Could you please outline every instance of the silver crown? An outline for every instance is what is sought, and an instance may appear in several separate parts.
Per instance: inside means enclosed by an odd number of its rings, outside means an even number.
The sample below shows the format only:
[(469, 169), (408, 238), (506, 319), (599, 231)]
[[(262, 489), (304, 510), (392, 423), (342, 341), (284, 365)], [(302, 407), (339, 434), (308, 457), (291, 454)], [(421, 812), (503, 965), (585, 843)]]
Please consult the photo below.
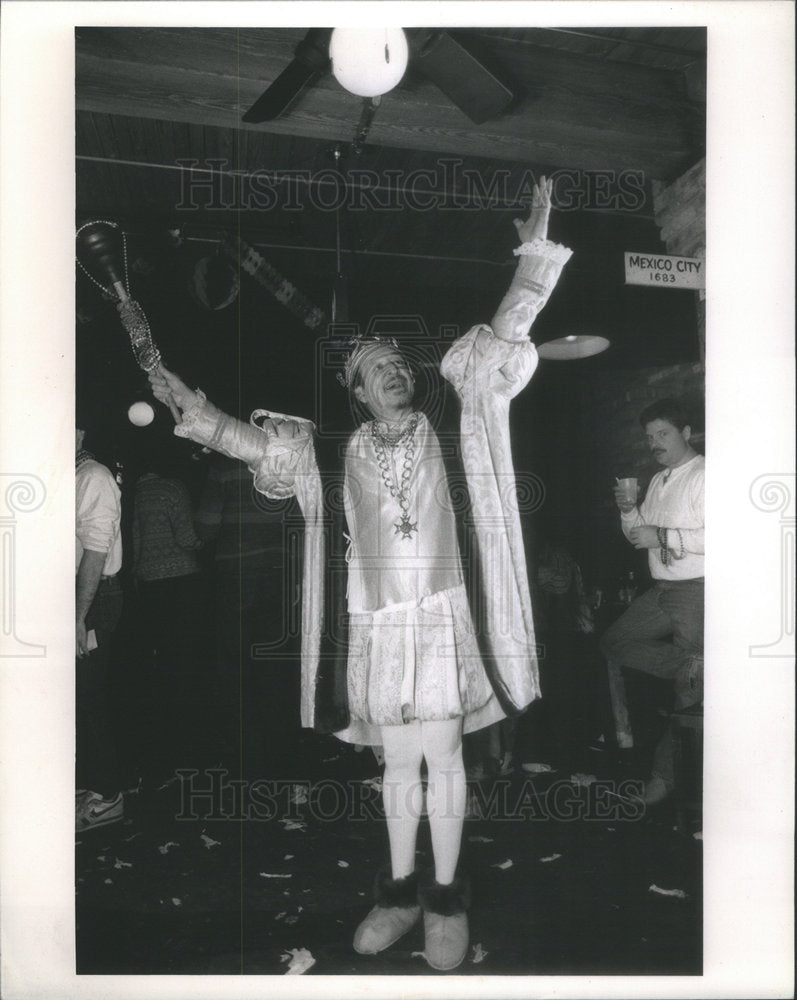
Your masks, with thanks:
[(351, 389), (357, 371), (364, 360), (376, 348), (382, 346), (388, 346), (400, 351), (398, 343), (395, 338), (376, 335), (371, 337), (353, 339), (350, 343), (350, 351), (344, 364), (344, 371), (336, 373), (337, 380), (345, 389)]

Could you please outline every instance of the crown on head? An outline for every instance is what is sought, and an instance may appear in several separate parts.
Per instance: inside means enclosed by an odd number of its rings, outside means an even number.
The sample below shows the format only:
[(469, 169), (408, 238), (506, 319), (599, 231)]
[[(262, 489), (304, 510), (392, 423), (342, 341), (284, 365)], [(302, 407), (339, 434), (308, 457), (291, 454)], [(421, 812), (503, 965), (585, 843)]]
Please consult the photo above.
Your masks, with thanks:
[(395, 338), (376, 335), (371, 337), (353, 339), (350, 343), (350, 351), (344, 364), (344, 371), (336, 374), (337, 381), (345, 388), (351, 389), (359, 369), (365, 360), (379, 348), (391, 347), (399, 351), (399, 347)]

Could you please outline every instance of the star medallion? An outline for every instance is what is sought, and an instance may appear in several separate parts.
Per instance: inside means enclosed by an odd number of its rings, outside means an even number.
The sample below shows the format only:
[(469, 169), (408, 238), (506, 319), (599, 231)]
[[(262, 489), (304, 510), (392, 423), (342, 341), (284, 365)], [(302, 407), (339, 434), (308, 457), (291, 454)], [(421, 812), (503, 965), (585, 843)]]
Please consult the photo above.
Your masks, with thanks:
[(411, 522), (408, 515), (403, 515), (400, 521), (395, 523), (394, 526), (396, 530), (396, 533), (401, 535), (406, 539), (410, 539), (413, 532), (417, 531), (417, 522)]

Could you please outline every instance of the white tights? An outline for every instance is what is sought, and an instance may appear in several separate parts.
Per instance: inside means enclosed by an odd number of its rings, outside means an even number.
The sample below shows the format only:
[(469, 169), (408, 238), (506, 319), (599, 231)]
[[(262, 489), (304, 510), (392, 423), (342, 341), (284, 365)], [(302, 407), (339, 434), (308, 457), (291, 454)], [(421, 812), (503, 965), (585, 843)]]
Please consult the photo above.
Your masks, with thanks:
[(457, 718), (443, 721), (414, 721), (401, 726), (384, 726), (381, 730), (385, 760), (383, 795), (390, 847), (393, 878), (404, 878), (415, 870), (416, 839), (423, 801), (421, 778), (421, 762), (426, 760), (428, 774), (426, 802), (429, 818), (436, 882), (445, 885), (453, 881), (460, 850), (466, 803), (465, 771), (462, 756), (462, 719)]

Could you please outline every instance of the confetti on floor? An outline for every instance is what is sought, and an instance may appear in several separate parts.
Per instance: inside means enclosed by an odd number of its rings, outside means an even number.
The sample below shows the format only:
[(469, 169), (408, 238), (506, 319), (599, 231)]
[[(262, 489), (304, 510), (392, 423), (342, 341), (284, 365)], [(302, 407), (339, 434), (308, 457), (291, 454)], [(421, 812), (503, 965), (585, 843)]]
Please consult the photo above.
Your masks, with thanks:
[(298, 975), (304, 973), (315, 964), (315, 960), (310, 951), (304, 948), (298, 949), (290, 949), (281, 956), (281, 962), (290, 961), (286, 974)]
[(693, 834), (693, 839), (694, 839), (698, 841), (702, 841), (703, 840), (703, 836), (702, 831), (698, 831)]
[(662, 895), (682, 899), (686, 899), (686, 893), (680, 889), (666, 889), (659, 887), (652, 883), (649, 887), (649, 891)]
[(171, 847), (178, 847), (180, 846), (178, 842), (168, 841), (167, 843), (158, 846), (158, 849), (161, 854), (166, 855)]
[(553, 769), (551, 765), (545, 763), (531, 762), (521, 763), (521, 769), (528, 773), (537, 774), (552, 773)]
[(260, 877), (269, 878), (291, 878), (293, 874), (289, 873), (274, 873), (260, 872)]
[(118, 869), (127, 868), (131, 868), (133, 867), (132, 863), (129, 863), (116, 858), (114, 864), (114, 868)]
[(293, 820), (287, 817), (283, 817), (280, 822), (284, 827), (285, 831), (292, 831), (297, 830), (303, 832), (305, 832), (307, 828), (307, 824), (302, 821)]
[(472, 963), (479, 964), (490, 954), (482, 949), (481, 943), (477, 943), (473, 948), (473, 954), (470, 960)]
[(505, 870), (513, 866), (514, 862), (510, 859), (507, 859), (506, 861), (499, 863), (494, 864), (490, 867), (495, 867), (500, 869)]
[(595, 774), (575, 773), (571, 775), (570, 781), (578, 787), (588, 787), (597, 780)]
[(220, 845), (221, 842), (217, 841), (205, 834), (200, 834), (201, 838), (206, 848), (210, 849), (215, 846)]
[(349, 863), (345, 861), (341, 860), (338, 860), (337, 865), (342, 868), (347, 868), (349, 867)]
[(172, 897), (171, 901), (174, 906), (178, 907), (182, 905), (182, 901), (180, 898), (176, 897)]
[(555, 861), (563, 856), (559, 853), (555, 853), (549, 856), (542, 857), (538, 860), (543, 863), (547, 863)]

